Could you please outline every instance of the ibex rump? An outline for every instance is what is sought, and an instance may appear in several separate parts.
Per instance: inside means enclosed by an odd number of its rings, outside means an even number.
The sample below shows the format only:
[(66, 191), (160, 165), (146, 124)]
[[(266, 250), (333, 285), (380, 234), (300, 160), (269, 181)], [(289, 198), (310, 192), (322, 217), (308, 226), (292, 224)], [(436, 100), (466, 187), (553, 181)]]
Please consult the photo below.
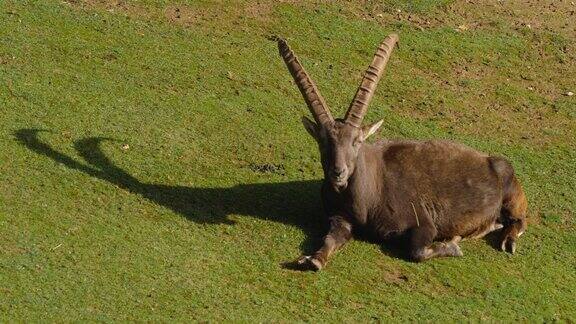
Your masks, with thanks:
[(373, 94), (398, 37), (394, 34), (387, 37), (379, 47), (344, 118), (334, 119), (315, 85), (284, 40), (278, 40), (279, 51), (301, 92), (316, 122), (303, 117), (304, 126), (319, 144), (324, 177), (322, 192), (323, 206), (331, 224), (322, 246), (314, 255), (300, 257), (297, 262), (302, 267), (318, 270), (324, 267), (330, 255), (352, 238), (353, 229), (362, 229), (381, 239), (402, 236), (407, 238), (410, 257), (416, 261), (423, 261), (434, 257), (463, 255), (458, 244), (461, 239), (481, 237), (494, 230), (502, 228), (501, 249), (514, 254), (516, 240), (526, 228), (527, 201), (511, 165), (505, 159), (488, 155), (459, 144), (447, 141), (384, 140), (373, 144), (365, 143), (366, 138), (375, 133), (382, 124), (382, 120), (362, 127), (362, 121)]

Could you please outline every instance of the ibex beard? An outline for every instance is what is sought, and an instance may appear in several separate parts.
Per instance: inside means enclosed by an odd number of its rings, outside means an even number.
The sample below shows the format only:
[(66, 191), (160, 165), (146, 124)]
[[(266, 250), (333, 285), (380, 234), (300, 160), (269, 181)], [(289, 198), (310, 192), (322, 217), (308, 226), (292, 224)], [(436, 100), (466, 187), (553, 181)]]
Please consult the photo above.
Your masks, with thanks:
[(285, 41), (280, 39), (278, 43), (279, 51), (304, 98), (315, 121), (303, 117), (302, 121), (307, 131), (318, 143), (324, 175), (322, 190), (322, 202), (330, 227), (322, 246), (315, 254), (301, 256), (296, 263), (304, 269), (319, 270), (325, 266), (329, 257), (351, 239), (356, 229), (383, 240), (394, 237), (403, 237), (407, 241), (407, 255), (418, 263), (435, 257), (463, 256), (458, 242), (466, 238), (479, 238), (494, 230), (501, 229), (499, 241), (502, 251), (515, 252), (517, 239), (526, 229), (527, 199), (510, 163), (503, 158), (485, 154), (462, 145), (448, 141), (381, 140), (375, 143), (367, 143), (366, 139), (378, 130), (383, 120), (362, 127), (362, 122), (381, 76), (398, 39), (398, 35), (392, 34), (381, 43), (343, 119), (334, 119), (314, 83)]

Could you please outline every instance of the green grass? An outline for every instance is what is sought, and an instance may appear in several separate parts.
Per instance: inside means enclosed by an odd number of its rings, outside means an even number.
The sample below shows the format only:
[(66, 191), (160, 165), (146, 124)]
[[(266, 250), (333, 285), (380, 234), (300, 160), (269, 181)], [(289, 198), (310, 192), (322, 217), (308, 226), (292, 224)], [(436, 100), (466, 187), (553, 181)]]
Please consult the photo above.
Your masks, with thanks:
[[(540, 8), (505, 2), (495, 4), (430, 1), (367, 3), (232, 2), (76, 1), (0, 1), (0, 320), (5, 321), (150, 320), (305, 321), (450, 320), (533, 321), (576, 320), (576, 265), (576, 96), (566, 96), (567, 91), (576, 92), (575, 22), (569, 15), (575, 8), (568, 2)], [(416, 264), (391, 256), (388, 249), (359, 240), (348, 244), (321, 273), (294, 272), (280, 265), (317, 246), (324, 229), (318, 189), (322, 174), (315, 145), (298, 120), (308, 112), (270, 38), (271, 34), (287, 37), (337, 115), (343, 113), (378, 42), (390, 32), (399, 32), (402, 45), (394, 52), (366, 120), (386, 119), (381, 138), (449, 138), (510, 159), (526, 189), (530, 204), (530, 224), (513, 257), (497, 251), (483, 240), (463, 242), (464, 257)]]

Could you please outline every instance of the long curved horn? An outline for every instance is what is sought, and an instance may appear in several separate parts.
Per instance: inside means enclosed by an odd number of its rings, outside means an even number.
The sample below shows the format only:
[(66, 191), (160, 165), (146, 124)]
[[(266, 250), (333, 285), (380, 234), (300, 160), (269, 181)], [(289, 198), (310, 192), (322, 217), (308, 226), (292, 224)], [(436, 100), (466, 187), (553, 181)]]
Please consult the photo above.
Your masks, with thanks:
[(288, 69), (293, 77), (309, 108), (314, 118), (319, 125), (331, 124), (334, 120), (323, 98), (320, 94), (316, 86), (288, 45), (284, 39), (278, 39), (278, 46), (280, 54), (284, 60)]
[(376, 88), (393, 49), (398, 39), (398, 34), (391, 34), (381, 43), (376, 52), (372, 62), (366, 71), (364, 77), (350, 106), (344, 118), (346, 122), (356, 127), (360, 127)]

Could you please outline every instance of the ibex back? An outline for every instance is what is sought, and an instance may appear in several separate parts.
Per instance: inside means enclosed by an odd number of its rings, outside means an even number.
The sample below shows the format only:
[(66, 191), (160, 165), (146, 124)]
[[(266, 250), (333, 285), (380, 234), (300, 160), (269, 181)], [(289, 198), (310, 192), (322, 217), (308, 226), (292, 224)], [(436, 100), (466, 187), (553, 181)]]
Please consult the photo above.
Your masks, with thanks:
[(378, 239), (405, 237), (408, 244), (408, 256), (416, 261), (423, 261), (434, 257), (463, 255), (458, 244), (463, 238), (477, 238), (497, 229), (502, 229), (500, 236), (502, 250), (514, 253), (517, 239), (526, 228), (527, 201), (511, 165), (503, 158), (488, 155), (459, 144), (447, 141), (384, 140), (371, 144), (365, 140), (377, 131), (383, 120), (362, 127), (362, 120), (399, 36), (392, 34), (385, 39), (379, 47), (344, 118), (334, 119), (315, 85), (285, 41), (278, 40), (279, 51), (303, 96), (315, 121), (303, 117), (304, 126), (319, 145), (324, 176), (322, 195), (324, 209), (330, 222), (330, 228), (323, 245), (316, 253), (299, 257), (297, 264), (306, 269), (318, 270), (324, 267), (329, 257), (352, 237), (355, 228), (370, 233)]

